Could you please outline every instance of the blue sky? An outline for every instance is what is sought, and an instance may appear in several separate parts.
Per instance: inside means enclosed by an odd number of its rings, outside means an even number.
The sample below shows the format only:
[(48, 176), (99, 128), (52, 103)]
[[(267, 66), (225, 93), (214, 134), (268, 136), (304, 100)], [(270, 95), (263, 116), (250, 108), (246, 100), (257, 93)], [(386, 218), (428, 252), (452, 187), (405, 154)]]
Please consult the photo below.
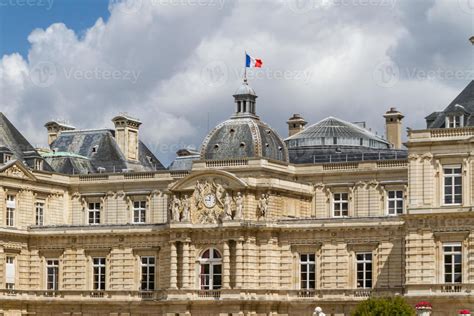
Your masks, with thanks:
[(27, 5), (27, 0), (0, 0), (0, 56), (17, 52), (21, 54), (26, 58), (28, 53), (29, 45), (27, 38), (32, 31), (37, 28), (46, 28), (54, 23), (60, 22), (66, 24), (67, 27), (74, 30), (79, 36), (85, 30), (93, 25), (100, 16), (105, 20), (111, 15), (108, 9), (109, 0), (37, 0), (30, 2), (33, 5)]

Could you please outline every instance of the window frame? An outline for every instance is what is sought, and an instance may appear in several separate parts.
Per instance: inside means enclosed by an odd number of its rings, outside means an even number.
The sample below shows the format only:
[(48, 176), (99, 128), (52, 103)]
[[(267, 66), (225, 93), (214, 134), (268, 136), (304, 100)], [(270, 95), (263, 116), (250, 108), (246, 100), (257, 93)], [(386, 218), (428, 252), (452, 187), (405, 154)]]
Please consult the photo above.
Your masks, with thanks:
[[(222, 272), (223, 264), (223, 260), (221, 251), (216, 248), (206, 248), (201, 254), (199, 258), (199, 274), (198, 272), (199, 280), (199, 289), (213, 291), (222, 289), (222, 284), (223, 270)], [(205, 265), (209, 266), (208, 273), (203, 273), (203, 266), (207, 266)], [(215, 268), (220, 265), (220, 273), (215, 273)], [(202, 256), (209, 250), (209, 258), (205, 258)], [(220, 280), (219, 284), (215, 284), (216, 276), (219, 276)], [(218, 252), (219, 257), (215, 258), (215, 252)], [(207, 281), (207, 283), (203, 283), (203, 279)]]
[[(142, 256), (140, 256), (140, 290), (143, 291), (154, 291), (156, 288), (156, 266), (157, 260), (156, 256), (146, 255)], [(149, 263), (149, 259), (153, 259), (153, 264)], [(142, 259), (147, 259), (148, 262), (144, 263)], [(150, 269), (153, 268), (153, 272), (151, 274)], [(144, 275), (146, 276), (146, 280), (144, 281)], [(144, 268), (146, 269), (146, 273), (144, 273)], [(145, 282), (146, 286), (144, 288), (144, 282)]]
[[(95, 291), (105, 291), (107, 286), (107, 258), (105, 257), (93, 257), (91, 258), (92, 264), (92, 289)], [(104, 261), (103, 262), (96, 263), (96, 260)], [(102, 279), (103, 276), (103, 281)]]
[[(5, 212), (6, 210), (5, 216), (6, 226), (9, 227), (14, 227), (15, 225), (15, 215), (17, 207), (17, 200), (16, 195), (11, 194), (7, 194), (6, 199), (6, 207)], [(15, 206), (13, 207), (8, 207), (8, 202), (14, 202)]]
[[(59, 289), (59, 259), (55, 258), (47, 258), (46, 260), (45, 258), (46, 266), (46, 281), (45, 279), (46, 285), (46, 289), (49, 291), (58, 291)], [(50, 273), (50, 267), (54, 271), (56, 272), (54, 273), (53, 274), (53, 279), (54, 279), (52, 283), (53, 285), (54, 286), (50, 287), (50, 279), (49, 281)]]
[[(457, 206), (462, 205), (463, 201), (463, 181), (464, 183), (463, 175), (463, 171), (462, 164), (449, 164), (445, 165), (442, 165), (442, 171), (443, 175), (442, 180), (442, 201), (441, 201), (443, 206)], [(451, 188), (452, 203), (446, 203), (446, 179), (450, 177), (452, 181)], [(455, 182), (456, 177), (459, 177), (461, 180), (460, 186), (461, 190), (460, 197), (460, 202), (458, 203), (455, 202), (456, 197), (455, 188), (456, 187)], [(460, 173), (452, 173), (447, 175), (445, 171), (447, 169), (460, 169)]]
[[(5, 255), (5, 276), (4, 280), (5, 284), (5, 289), (10, 290), (14, 290), (17, 282), (17, 272), (18, 274), (17, 267), (17, 263), (16, 256), (9, 253)], [(13, 266), (13, 275), (14, 281), (13, 283), (9, 282), (7, 282), (7, 274), (8, 276), (7, 269), (8, 271), (7, 265), (10, 264)]]
[(446, 128), (460, 128), (464, 127), (464, 119), (465, 121), (464, 115), (460, 114), (452, 114), (446, 116)]
[[(299, 253), (299, 288), (302, 290), (316, 290), (316, 260), (317, 258), (315, 253), (305, 253), (301, 252), (303, 253)], [(303, 273), (307, 274), (306, 275), (306, 280), (303, 279)], [(303, 266), (306, 267), (306, 272), (302, 271)], [(306, 256), (306, 260), (303, 260), (302, 256)], [(311, 282), (315, 285), (311, 288)], [(311, 272), (311, 265), (313, 268), (313, 272)], [(313, 277), (311, 278), (310, 274), (313, 274)], [(311, 261), (311, 256), (313, 257)], [(306, 286), (301, 286), (304, 284)]]
[[(442, 244), (442, 251), (443, 262), (442, 260), (443, 268), (443, 284), (455, 285), (456, 284), (463, 284), (463, 271), (464, 273), (463, 264), (464, 259), (463, 254), (463, 247), (462, 242), (446, 242)], [(451, 256), (451, 272), (448, 274), (451, 274), (451, 282), (447, 282), (446, 279), (447, 275), (446, 268), (447, 267), (446, 258), (447, 255)], [(458, 264), (460, 267), (460, 272), (456, 273), (455, 270), (456, 262), (452, 262), (454, 261), (456, 255), (460, 255), (460, 263)], [(446, 252), (447, 247), (455, 248), (453, 247), (458, 247), (461, 249), (458, 251), (454, 251), (454, 250)], [(458, 282), (455, 281), (456, 277), (456, 274), (459, 274), (461, 280)]]
[[(87, 203), (87, 207), (88, 205), (88, 218), (87, 216), (88, 221), (88, 225), (100, 225), (101, 223), (101, 216), (102, 202), (92, 201)], [(91, 209), (91, 205), (93, 205), (94, 209)], [(98, 209), (97, 207), (98, 204)]]
[[(349, 193), (347, 192), (341, 191), (337, 191), (333, 193), (332, 194), (332, 217), (335, 218), (340, 218), (349, 217)], [(336, 215), (336, 203), (337, 204), (339, 205), (341, 209), (337, 211), (338, 212), (340, 212), (340, 215)], [(346, 205), (346, 209), (345, 212), (342, 208), (342, 207), (345, 203)], [(336, 195), (340, 195), (341, 199), (337, 200), (336, 199)], [(344, 195), (348, 196), (347, 197), (346, 199), (342, 199), (343, 194)], [(346, 212), (346, 215), (342, 214)]]
[[(132, 223), (137, 224), (145, 224), (147, 221), (146, 217), (147, 213), (147, 201), (144, 199), (138, 199), (132, 201)], [(135, 206), (136, 203), (138, 203), (138, 207)]]
[[(38, 226), (43, 226), (44, 224), (44, 216), (45, 202), (43, 201), (36, 201), (35, 204), (35, 225)], [(40, 214), (39, 214), (38, 210), (41, 210)], [(41, 207), (38, 206), (42, 205), (41, 206)]]
[[(374, 256), (373, 252), (369, 251), (358, 251), (354, 253), (355, 257), (355, 283), (357, 289), (372, 289), (374, 285)], [(363, 282), (362, 286), (359, 286), (359, 263), (363, 265), (363, 270), (361, 271), (363, 274), (362, 282)], [(370, 271), (370, 287), (368, 287), (366, 283), (368, 279), (367, 278), (367, 274), (368, 270), (366, 266), (369, 262), (371, 266)], [(364, 259), (360, 260), (358, 258), (359, 255), (363, 255)], [(368, 261), (365, 257), (365, 256), (370, 255), (370, 261)]]
[[(388, 216), (396, 216), (401, 215), (405, 213), (405, 191), (402, 189), (398, 189), (394, 188), (396, 189), (387, 189), (386, 192), (386, 212)], [(391, 213), (390, 208), (390, 202), (394, 201), (394, 213)], [(401, 203), (401, 213), (398, 213), (398, 203)], [(390, 199), (390, 193), (394, 191), (394, 197)], [(401, 198), (397, 197), (397, 192), (401, 192)]]

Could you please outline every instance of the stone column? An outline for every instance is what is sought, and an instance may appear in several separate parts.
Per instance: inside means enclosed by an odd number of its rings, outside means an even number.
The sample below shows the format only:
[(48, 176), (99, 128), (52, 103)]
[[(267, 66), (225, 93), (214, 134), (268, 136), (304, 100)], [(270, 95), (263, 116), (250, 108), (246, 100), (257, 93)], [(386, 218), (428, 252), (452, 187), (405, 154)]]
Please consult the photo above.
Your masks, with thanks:
[(183, 277), (182, 284), (183, 288), (188, 288), (190, 287), (189, 278), (189, 242), (184, 240), (183, 245), (183, 256), (182, 265), (183, 263), (182, 272), (182, 279)]
[(222, 282), (222, 288), (225, 289), (229, 289), (230, 287), (230, 256), (229, 243), (226, 239), (223, 243), (223, 257), (222, 264), (223, 262), (222, 269), (222, 277), (223, 275)]
[(236, 288), (242, 288), (242, 284), (243, 280), (242, 281), (243, 271), (243, 241), (237, 239), (236, 244), (236, 259), (235, 278), (235, 282)]
[(177, 289), (177, 246), (175, 241), (171, 241), (173, 242), (170, 242), (170, 288), (173, 289)]

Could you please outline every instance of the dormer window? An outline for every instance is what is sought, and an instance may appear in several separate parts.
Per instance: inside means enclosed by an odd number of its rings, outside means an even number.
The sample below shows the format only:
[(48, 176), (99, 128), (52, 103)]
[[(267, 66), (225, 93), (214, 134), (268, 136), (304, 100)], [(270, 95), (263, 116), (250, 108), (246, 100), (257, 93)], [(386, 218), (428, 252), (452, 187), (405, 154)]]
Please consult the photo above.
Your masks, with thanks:
[(42, 170), (43, 168), (43, 161), (40, 159), (35, 159), (35, 170)]
[(4, 163), (8, 163), (7, 162), (12, 160), (13, 156), (10, 154), (4, 154)]
[(96, 153), (98, 148), (98, 145), (96, 145), (92, 147), (92, 153)]
[(450, 115), (446, 117), (446, 128), (456, 128), (463, 127), (464, 125), (464, 116), (462, 115)]

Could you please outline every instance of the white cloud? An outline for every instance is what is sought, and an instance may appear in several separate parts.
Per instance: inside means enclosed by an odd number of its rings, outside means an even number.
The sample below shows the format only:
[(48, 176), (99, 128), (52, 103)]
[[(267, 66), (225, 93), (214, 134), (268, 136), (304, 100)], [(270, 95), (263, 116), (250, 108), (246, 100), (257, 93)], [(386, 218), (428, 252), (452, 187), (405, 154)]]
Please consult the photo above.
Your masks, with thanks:
[[(401, 44), (426, 36), (433, 38), (433, 34), (415, 32), (407, 17), (410, 6), (407, 1), (392, 8), (390, 0), (369, 6), (367, 1), (328, 1), (302, 0), (298, 3), (286, 1), (162, 0), (123, 1), (110, 4), (111, 15), (106, 23), (100, 18), (80, 37), (60, 22), (45, 29), (34, 29), (28, 38), (31, 45), (27, 60), (16, 54), (3, 56), (0, 63), (0, 85), (2, 108), (34, 144), (44, 143), (47, 137), (42, 125), (51, 118), (63, 118), (80, 128), (111, 127), (110, 119), (118, 112), (125, 111), (143, 120), (142, 135), (163, 161), (169, 162), (178, 146), (193, 144), (198, 147), (209, 128), (230, 116), (233, 110), (232, 94), (241, 80), (244, 49), (264, 60), (264, 68), (256, 73), (250, 72), (251, 82), (259, 95), (257, 112), (264, 119), (286, 136), (286, 119), (294, 112), (301, 112), (311, 123), (331, 115), (354, 121), (365, 120), (379, 131), (383, 130), (382, 114), (392, 105), (406, 113), (406, 124), (415, 127), (424, 127), (423, 117), (432, 111), (444, 107), (469, 80), (455, 86), (443, 78), (428, 80), (408, 76)], [(381, 61), (394, 62), (401, 74), (390, 87), (385, 87), (373, 77)], [(459, 25), (448, 24), (442, 18), (449, 1), (444, 1), (423, 9), (427, 24), (441, 23), (458, 29)], [(450, 68), (449, 51), (434, 52), (423, 59), (442, 60), (444, 67)], [(468, 15), (457, 7), (449, 7), (449, 21), (455, 21), (458, 14), (469, 20)]]

